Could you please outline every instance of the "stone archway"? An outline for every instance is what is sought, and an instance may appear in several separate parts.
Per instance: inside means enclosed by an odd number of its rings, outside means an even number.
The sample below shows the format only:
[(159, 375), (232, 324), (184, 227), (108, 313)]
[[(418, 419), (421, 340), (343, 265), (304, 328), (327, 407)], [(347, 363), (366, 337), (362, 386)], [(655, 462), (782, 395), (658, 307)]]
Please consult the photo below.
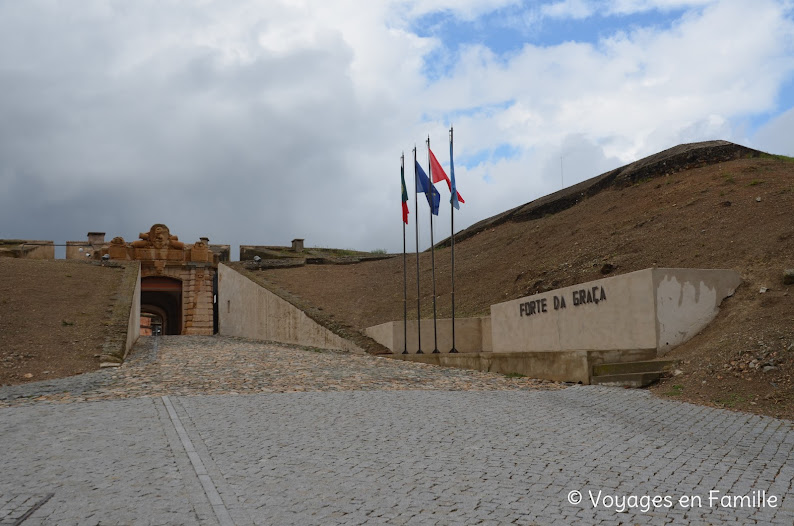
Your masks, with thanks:
[(177, 335), (182, 334), (182, 281), (173, 278), (157, 276), (150, 276), (141, 278), (141, 314), (150, 314), (161, 319), (163, 335)]
[(102, 248), (102, 255), (112, 260), (122, 260), (139, 261), (141, 266), (141, 311), (153, 316), (146, 322), (153, 323), (155, 317), (162, 321), (162, 334), (213, 335), (215, 325), (213, 284), (217, 271), (219, 257), (210, 250), (206, 237), (192, 244), (181, 243), (176, 235), (172, 235), (166, 225), (159, 223), (152, 226), (148, 232), (140, 233), (140, 239), (128, 244), (120, 237), (115, 237), (108, 246)]

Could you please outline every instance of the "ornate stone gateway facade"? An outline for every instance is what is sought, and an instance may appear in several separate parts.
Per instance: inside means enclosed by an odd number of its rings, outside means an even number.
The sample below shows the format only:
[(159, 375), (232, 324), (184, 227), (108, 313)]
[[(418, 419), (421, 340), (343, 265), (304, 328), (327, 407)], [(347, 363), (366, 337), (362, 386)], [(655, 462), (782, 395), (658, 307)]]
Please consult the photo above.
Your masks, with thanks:
[(140, 239), (130, 243), (119, 237), (114, 238), (107, 246), (102, 248), (101, 254), (112, 260), (138, 260), (141, 265), (141, 315), (151, 319), (154, 326), (159, 327), (162, 334), (213, 335), (217, 326), (217, 312), (216, 308), (218, 255), (213, 253), (204, 239), (187, 245), (171, 234), (169, 228), (163, 224), (154, 224), (148, 232), (139, 234)]

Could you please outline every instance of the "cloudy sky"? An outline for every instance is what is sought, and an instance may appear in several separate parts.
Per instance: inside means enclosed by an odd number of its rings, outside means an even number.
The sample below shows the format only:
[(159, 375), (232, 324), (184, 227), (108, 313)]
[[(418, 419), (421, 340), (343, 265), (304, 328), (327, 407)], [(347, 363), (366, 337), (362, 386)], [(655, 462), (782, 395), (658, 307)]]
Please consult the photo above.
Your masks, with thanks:
[[(83, 240), (89, 230), (133, 240), (155, 222), (164, 222), (186, 243), (207, 235), (213, 243), (244, 244), (286, 244), (299, 236), (310, 246), (402, 251), (399, 174), (401, 153), (406, 153), (409, 189), (413, 189), (413, 147), (427, 167), (426, 137), (443, 166), (449, 163), (448, 128), (454, 126), (456, 179), (466, 203), (456, 215), (455, 229), (679, 143), (721, 138), (777, 154), (794, 154), (794, 2), (765, 0), (573, 0), (538, 2), (511, 0), (330, 0), (200, 1), (0, 0), (0, 238)], [(448, 190), (441, 186), (442, 207), (435, 240), (449, 236)], [(429, 246), (427, 203), (420, 201), (421, 247)]]

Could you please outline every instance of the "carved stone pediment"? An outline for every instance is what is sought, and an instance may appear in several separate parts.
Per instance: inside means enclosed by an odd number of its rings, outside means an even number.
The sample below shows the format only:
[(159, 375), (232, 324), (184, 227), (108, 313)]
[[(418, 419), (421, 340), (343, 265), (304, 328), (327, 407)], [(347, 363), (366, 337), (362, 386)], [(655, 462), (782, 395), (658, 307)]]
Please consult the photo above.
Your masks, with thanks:
[(168, 227), (163, 224), (154, 224), (148, 232), (139, 234), (140, 239), (132, 243), (133, 248), (152, 248), (157, 250), (168, 249), (173, 249), (180, 250), (184, 248), (184, 243), (180, 242), (177, 236), (171, 235)]
[(211, 251), (205, 237), (190, 246), (178, 240), (178, 236), (170, 234), (170, 229), (164, 224), (159, 223), (153, 225), (148, 232), (139, 233), (139, 239), (131, 243), (126, 243), (122, 237), (115, 237), (103, 252), (109, 254), (111, 259), (136, 260), (146, 262), (161, 262), (158, 268), (162, 273), (163, 265), (175, 265), (189, 263), (209, 263), (215, 267), (218, 262), (218, 256)]

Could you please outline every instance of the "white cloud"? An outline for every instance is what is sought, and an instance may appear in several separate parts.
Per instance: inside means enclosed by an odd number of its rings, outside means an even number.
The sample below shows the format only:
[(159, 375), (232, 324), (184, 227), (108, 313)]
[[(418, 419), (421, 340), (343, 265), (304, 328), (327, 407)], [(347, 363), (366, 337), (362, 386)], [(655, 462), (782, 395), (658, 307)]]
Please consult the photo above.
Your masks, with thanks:
[(545, 16), (552, 18), (561, 18), (584, 19), (593, 15), (597, 10), (597, 5), (593, 2), (585, 0), (564, 0), (554, 3), (546, 4), (541, 7), (541, 13)]
[[(432, 38), (418, 36), (412, 29), (419, 17), (438, 12), (464, 21), (519, 4), (511, 0), (339, 2), (312, 0), (284, 2), (141, 2), (130, 3), (83, 2), (79, 10), (44, 1), (0, 3), (0, 189), (0, 237), (81, 238), (85, 232), (97, 229), (132, 237), (155, 222), (165, 221), (186, 242), (207, 233), (214, 242), (274, 244), (305, 236), (309, 245), (400, 250), (399, 153), (405, 150), (411, 187), (411, 148), (418, 142), (420, 162), (425, 158), (423, 142), (428, 133), (440, 161), (447, 164), (447, 129), (455, 124), (457, 177), (466, 202), (455, 222), (461, 227), (559, 188), (561, 155), (566, 186), (677, 143), (716, 138), (741, 139), (736, 123), (754, 115), (779, 112), (778, 92), (794, 71), (794, 31), (787, 4), (775, 2), (624, 1), (610, 4), (615, 14), (693, 7), (670, 28), (633, 28), (596, 42), (568, 42), (557, 46), (528, 41), (503, 56), (481, 43), (458, 47), (443, 32)], [(543, 5), (546, 16), (585, 18), (605, 4), (571, 0)], [(426, 76), (424, 60), (435, 51), (455, 58), (453, 69), (439, 80)], [(759, 131), (754, 140), (768, 143), (794, 126), (786, 115)], [(448, 235), (448, 219), (441, 219), (436, 238)], [(509, 158), (492, 156), (507, 146)], [(426, 247), (429, 237), (425, 226), (420, 237)], [(447, 189), (440, 188), (447, 212)], [(467, 167), (461, 159), (480, 159)]]
[[(523, 145), (557, 144), (570, 133), (583, 134), (594, 139), (601, 137), (627, 137), (632, 146), (608, 153), (626, 161), (670, 145), (648, 140), (653, 137), (670, 139), (682, 134), (692, 137), (692, 127), (701, 122), (725, 122), (738, 116), (769, 111), (775, 107), (777, 90), (794, 69), (791, 52), (792, 23), (781, 16), (780, 8), (772, 3), (749, 5), (734, 3), (709, 7), (700, 16), (687, 18), (670, 31), (640, 30), (615, 36), (596, 45), (568, 43), (550, 47), (527, 46), (505, 64), (482, 49), (465, 52), (452, 76), (430, 89), (440, 105), (452, 107), (466, 101), (475, 106), (513, 98), (517, 102), (502, 114), (484, 118), (487, 127), (494, 118), (502, 123), (503, 133), (488, 132), (486, 140), (492, 142), (519, 140)], [(725, 129), (713, 125), (699, 127), (704, 133)], [(742, 28), (727, 33), (725, 27)]]
[(771, 153), (794, 157), (794, 143), (791, 139), (794, 128), (794, 108), (792, 108), (763, 125), (753, 136), (749, 146)]
[(605, 9), (611, 14), (622, 14), (620, 15), (640, 13), (656, 10), (663, 12), (678, 9), (687, 9), (700, 7), (715, 3), (720, 0), (610, 0), (603, 3)]
[(629, 15), (653, 11), (668, 12), (672, 10), (696, 8), (714, 4), (719, 0), (562, 0), (543, 4), (540, 8), (540, 14), (548, 18), (581, 20), (596, 15)]

